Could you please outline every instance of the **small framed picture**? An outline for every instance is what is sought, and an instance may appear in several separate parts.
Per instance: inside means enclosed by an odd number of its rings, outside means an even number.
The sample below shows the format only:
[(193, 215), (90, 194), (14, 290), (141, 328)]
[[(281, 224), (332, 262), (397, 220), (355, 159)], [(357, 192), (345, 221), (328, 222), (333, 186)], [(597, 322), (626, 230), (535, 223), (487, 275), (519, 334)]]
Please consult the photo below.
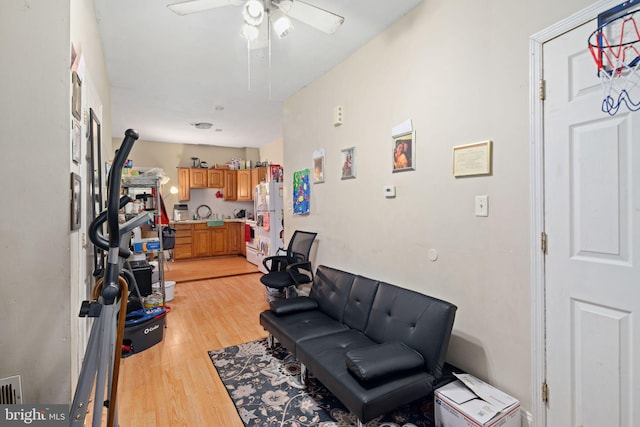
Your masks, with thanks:
[(492, 141), (488, 140), (476, 143), (461, 145), (453, 147), (453, 176), (458, 177), (481, 175), (490, 175), (492, 172)]
[(319, 183), (323, 183), (324, 181), (324, 156), (320, 156), (318, 157), (314, 157), (313, 159), (314, 169), (314, 184)]
[(393, 167), (392, 169), (393, 173), (404, 171), (415, 170), (415, 130), (404, 134), (397, 135), (392, 138), (393, 143), (392, 150), (392, 163)]
[(72, 122), (72, 145), (71, 149), (72, 157), (73, 162), (77, 164), (80, 162), (81, 154), (81, 124), (77, 120), (73, 119)]
[(71, 184), (70, 182), (71, 189), (70, 214), (70, 228), (72, 231), (80, 228), (81, 222), (81, 178), (78, 174), (71, 172)]
[(351, 179), (356, 178), (356, 151), (355, 147), (352, 147), (341, 150), (341, 179)]
[(72, 114), (77, 120), (81, 120), (82, 92), (81, 88), (82, 84), (81, 79), (75, 71), (72, 74), (72, 83), (73, 87), (72, 94)]

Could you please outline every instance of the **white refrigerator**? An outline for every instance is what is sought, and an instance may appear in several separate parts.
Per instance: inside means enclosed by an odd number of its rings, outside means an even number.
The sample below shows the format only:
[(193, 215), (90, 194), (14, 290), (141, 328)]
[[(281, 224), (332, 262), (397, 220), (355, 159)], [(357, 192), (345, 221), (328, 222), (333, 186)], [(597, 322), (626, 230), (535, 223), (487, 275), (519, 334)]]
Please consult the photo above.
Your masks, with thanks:
[(254, 196), (254, 201), (256, 224), (257, 254), (259, 271), (267, 274), (267, 269), (263, 266), (262, 261), (265, 257), (275, 255), (279, 248), (284, 247), (283, 234), (283, 182), (270, 181), (261, 183), (256, 186)]

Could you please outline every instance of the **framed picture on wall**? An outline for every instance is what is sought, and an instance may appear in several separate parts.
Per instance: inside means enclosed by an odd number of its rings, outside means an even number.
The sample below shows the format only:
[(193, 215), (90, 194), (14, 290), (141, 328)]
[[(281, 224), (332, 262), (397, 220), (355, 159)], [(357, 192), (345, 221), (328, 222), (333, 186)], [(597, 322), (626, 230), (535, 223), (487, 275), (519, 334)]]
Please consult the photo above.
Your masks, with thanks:
[(356, 151), (355, 147), (352, 147), (341, 150), (341, 179), (351, 179), (356, 178)]
[(72, 118), (72, 143), (71, 150), (72, 158), (73, 162), (77, 164), (80, 162), (81, 152), (81, 127), (80, 123), (76, 120)]
[(313, 159), (314, 169), (314, 184), (317, 183), (323, 183), (324, 181), (324, 154), (323, 156), (315, 157)]
[(82, 91), (81, 89), (82, 83), (80, 78), (75, 70), (72, 74), (72, 114), (77, 120), (81, 120)]
[(81, 177), (77, 174), (72, 172), (70, 181), (71, 187), (70, 215), (70, 228), (73, 232), (73, 230), (78, 230), (81, 225)]
[(404, 171), (415, 170), (415, 130), (404, 134), (397, 135), (392, 138), (393, 143), (392, 148), (392, 169), (393, 173)]

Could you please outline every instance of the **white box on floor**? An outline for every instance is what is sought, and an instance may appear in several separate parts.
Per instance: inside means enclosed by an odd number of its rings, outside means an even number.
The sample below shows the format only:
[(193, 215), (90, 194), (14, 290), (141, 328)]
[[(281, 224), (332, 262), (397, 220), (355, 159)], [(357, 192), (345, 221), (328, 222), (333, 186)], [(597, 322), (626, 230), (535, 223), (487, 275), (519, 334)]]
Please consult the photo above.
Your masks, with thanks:
[(457, 374), (459, 379), (440, 388), (434, 392), (434, 411), (436, 427), (520, 427), (521, 425), (519, 401), (497, 389), (468, 374)]

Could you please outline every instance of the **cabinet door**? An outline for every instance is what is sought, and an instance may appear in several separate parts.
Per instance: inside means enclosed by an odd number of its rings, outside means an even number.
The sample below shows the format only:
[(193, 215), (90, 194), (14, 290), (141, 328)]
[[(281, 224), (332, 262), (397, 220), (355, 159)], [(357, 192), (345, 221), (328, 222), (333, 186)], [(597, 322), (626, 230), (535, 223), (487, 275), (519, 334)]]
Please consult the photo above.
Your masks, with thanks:
[(253, 191), (251, 185), (251, 170), (237, 170), (237, 201), (249, 201), (253, 200)]
[(193, 257), (206, 257), (211, 255), (210, 243), (209, 232), (207, 229), (197, 229), (193, 231)]
[(231, 201), (237, 200), (237, 170), (224, 170), (224, 178), (225, 182), (224, 191), (224, 200), (233, 200)]
[(226, 227), (212, 227), (210, 233), (211, 249), (212, 247), (211, 254), (213, 256), (227, 255), (227, 241), (226, 237), (227, 232)]
[(224, 175), (223, 170), (209, 169), (208, 172), (208, 188), (224, 188)]
[(190, 188), (207, 188), (207, 173), (208, 169), (190, 168)]
[(242, 241), (240, 232), (242, 224), (238, 222), (228, 222), (227, 225), (228, 254), (232, 255), (236, 255), (241, 253), (241, 249), (240, 245)]
[(260, 167), (252, 169), (251, 170), (251, 191), (253, 195), (253, 191), (257, 185), (265, 180), (266, 180), (267, 171), (267, 167)]
[(179, 201), (186, 201), (190, 200), (190, 168), (178, 168), (178, 177)]

